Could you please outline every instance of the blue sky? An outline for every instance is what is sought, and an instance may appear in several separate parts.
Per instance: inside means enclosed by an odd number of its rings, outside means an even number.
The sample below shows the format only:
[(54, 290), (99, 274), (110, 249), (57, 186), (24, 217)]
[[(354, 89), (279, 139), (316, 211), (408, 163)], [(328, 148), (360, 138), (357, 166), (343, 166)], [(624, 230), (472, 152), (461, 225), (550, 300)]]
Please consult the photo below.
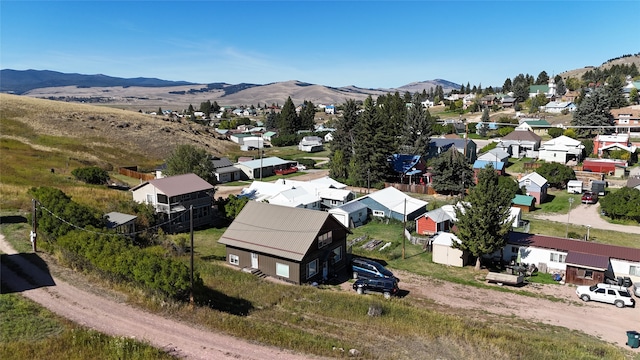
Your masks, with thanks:
[(597, 66), (611, 58), (640, 52), (637, 17), (640, 12), (640, 1), (519, 1), (262, 1), (22, 1), (2, 0), (0, 7), (0, 68), (20, 70), (32, 69), (87, 74), (102, 74), (118, 77), (148, 77), (204, 83), (218, 82), (263, 84), (291, 80), (337, 87), (351, 85), (367, 88), (393, 88), (413, 82), (439, 78), (461, 84), (501, 86), (506, 78), (513, 78), (520, 73), (536, 76), (543, 70), (551, 75), (588, 65)]

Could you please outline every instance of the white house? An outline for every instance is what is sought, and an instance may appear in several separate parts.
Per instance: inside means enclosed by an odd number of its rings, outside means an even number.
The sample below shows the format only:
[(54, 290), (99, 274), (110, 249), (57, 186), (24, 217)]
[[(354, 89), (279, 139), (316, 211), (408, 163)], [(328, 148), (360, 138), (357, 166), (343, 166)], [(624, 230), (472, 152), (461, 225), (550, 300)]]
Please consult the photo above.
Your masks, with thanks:
[(555, 162), (565, 164), (572, 159), (577, 163), (581, 161), (583, 156), (584, 145), (579, 141), (563, 135), (542, 143), (539, 149), (539, 159), (548, 162)]
[[(598, 243), (587, 241), (515, 232), (511, 232), (506, 246), (503, 250), (503, 257), (505, 261), (519, 260), (524, 263), (537, 265), (539, 271), (550, 273), (557, 272), (566, 274), (565, 282), (573, 284), (594, 284), (600, 282), (604, 282), (606, 277), (629, 277), (635, 282), (640, 281), (640, 249)], [(500, 251), (492, 255), (499, 256)]]
[(576, 111), (577, 110), (577, 106), (572, 102), (563, 102), (551, 101), (544, 106), (544, 111), (550, 113), (562, 113), (563, 111), (572, 112)]
[(316, 152), (324, 150), (323, 141), (322, 137), (315, 136), (305, 136), (298, 145), (298, 150), (306, 152)]

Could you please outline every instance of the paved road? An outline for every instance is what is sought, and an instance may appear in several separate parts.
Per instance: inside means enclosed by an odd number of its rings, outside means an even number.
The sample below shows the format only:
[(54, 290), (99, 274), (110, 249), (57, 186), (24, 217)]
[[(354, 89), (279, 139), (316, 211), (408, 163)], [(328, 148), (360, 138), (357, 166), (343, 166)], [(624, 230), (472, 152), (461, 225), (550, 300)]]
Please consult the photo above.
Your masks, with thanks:
[(640, 234), (640, 226), (635, 226), (612, 224), (606, 221), (600, 217), (600, 205), (598, 204), (589, 205), (585, 204), (580, 204), (573, 208), (569, 214), (557, 214), (535, 215), (534, 216), (539, 219), (543, 219), (565, 223), (569, 221), (573, 224), (586, 226), (589, 225), (593, 228), (597, 229), (610, 230), (628, 233)]

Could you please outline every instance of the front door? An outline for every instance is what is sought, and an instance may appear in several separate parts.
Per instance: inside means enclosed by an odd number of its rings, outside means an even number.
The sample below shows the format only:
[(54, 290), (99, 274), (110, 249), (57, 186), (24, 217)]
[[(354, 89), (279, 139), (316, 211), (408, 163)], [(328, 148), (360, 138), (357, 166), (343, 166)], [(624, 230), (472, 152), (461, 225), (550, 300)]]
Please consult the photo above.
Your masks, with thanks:
[(251, 267), (255, 269), (258, 269), (258, 254), (254, 253), (251, 253)]
[(323, 263), (323, 268), (322, 272), (323, 276), (323, 279), (326, 280), (328, 276), (328, 263), (329, 262), (325, 261)]

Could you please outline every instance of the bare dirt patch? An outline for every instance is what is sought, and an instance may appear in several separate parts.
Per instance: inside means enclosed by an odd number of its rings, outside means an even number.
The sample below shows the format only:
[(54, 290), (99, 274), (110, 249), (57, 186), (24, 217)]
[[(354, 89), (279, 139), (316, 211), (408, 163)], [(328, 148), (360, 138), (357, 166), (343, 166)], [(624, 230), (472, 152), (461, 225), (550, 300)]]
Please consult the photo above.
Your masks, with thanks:
[[(399, 285), (402, 293), (406, 293), (406, 299), (427, 300), (437, 304), (439, 310), (472, 313), (478, 314), (486, 313), (509, 317), (513, 316), (536, 322), (563, 327), (583, 332), (619, 346), (629, 349), (626, 345), (627, 338), (626, 331), (640, 329), (638, 322), (640, 315), (638, 309), (632, 308), (619, 309), (612, 305), (594, 302), (583, 303), (575, 293), (576, 287), (571, 285), (555, 285), (529, 284), (517, 289), (539, 295), (540, 297), (527, 296), (514, 293), (481, 288), (442, 281), (397, 270), (393, 271), (401, 280)], [(342, 283), (341, 288), (357, 296), (351, 287), (351, 282)], [(555, 301), (543, 297), (552, 296)]]

